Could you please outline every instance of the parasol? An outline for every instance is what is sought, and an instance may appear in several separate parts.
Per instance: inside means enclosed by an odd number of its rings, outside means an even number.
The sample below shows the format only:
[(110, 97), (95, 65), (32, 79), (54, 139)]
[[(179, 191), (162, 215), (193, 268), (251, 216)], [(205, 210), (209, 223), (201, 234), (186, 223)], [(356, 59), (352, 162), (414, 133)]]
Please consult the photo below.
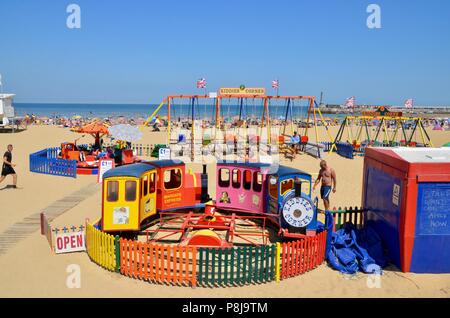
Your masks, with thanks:
[(109, 129), (109, 134), (110, 134), (112, 138), (119, 140), (130, 142), (134, 142), (140, 140), (142, 137), (142, 133), (137, 126), (133, 126), (129, 124), (117, 124), (119, 125), (111, 126)]
[(89, 134), (95, 138), (96, 143), (100, 143), (100, 138), (104, 137), (103, 136), (108, 134), (108, 127), (107, 125), (97, 121), (94, 121), (79, 128), (75, 130), (74, 131), (78, 133), (84, 133)]

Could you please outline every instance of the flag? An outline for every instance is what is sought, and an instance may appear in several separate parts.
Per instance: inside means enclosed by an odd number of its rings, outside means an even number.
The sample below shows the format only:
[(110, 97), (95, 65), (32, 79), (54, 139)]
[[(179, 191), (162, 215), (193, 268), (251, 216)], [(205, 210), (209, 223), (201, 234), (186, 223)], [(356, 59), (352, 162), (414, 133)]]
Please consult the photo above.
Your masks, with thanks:
[(405, 99), (404, 107), (407, 108), (413, 108), (413, 100), (414, 99), (410, 98), (406, 100)]
[(202, 79), (197, 80), (197, 88), (206, 88), (206, 79), (204, 78), (200, 78)]
[(272, 82), (272, 88), (277, 89), (279, 88), (279, 81), (277, 80), (272, 80), (271, 84)]
[(348, 98), (347, 98), (345, 102), (345, 106), (351, 108), (355, 107), (355, 97), (353, 96)]

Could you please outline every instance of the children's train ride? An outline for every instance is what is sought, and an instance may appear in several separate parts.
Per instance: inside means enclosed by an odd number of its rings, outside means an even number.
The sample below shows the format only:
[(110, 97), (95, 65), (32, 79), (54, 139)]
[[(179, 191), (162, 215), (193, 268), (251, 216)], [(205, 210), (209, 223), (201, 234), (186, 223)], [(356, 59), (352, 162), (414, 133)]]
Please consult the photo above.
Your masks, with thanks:
[(128, 232), (136, 233), (144, 230), (157, 215), (169, 212), (183, 212), (187, 214), (204, 210), (207, 213), (238, 213), (251, 216), (264, 216), (278, 227), (280, 237), (302, 237), (315, 234), (317, 227), (317, 201), (311, 200), (311, 175), (303, 171), (281, 165), (276, 168), (264, 163), (218, 162), (216, 169), (216, 201), (211, 201), (208, 192), (208, 177), (205, 164), (202, 173), (194, 173), (180, 160), (156, 160), (118, 167), (108, 171), (103, 175), (102, 217), (99, 225), (103, 231), (116, 234)]

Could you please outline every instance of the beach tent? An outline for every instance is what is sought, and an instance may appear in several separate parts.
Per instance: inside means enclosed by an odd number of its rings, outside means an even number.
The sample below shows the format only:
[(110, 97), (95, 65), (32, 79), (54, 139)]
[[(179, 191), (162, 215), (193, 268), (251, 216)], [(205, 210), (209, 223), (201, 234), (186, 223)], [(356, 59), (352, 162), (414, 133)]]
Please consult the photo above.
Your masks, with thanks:
[(444, 144), (443, 143), (442, 147), (450, 147), (450, 142), (448, 142)]

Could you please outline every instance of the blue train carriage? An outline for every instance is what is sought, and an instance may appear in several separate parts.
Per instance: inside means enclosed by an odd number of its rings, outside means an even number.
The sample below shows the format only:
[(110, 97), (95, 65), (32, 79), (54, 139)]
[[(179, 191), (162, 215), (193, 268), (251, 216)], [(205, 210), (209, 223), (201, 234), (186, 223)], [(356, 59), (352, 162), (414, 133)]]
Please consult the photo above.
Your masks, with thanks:
[(267, 210), (268, 214), (278, 214), (280, 229), (279, 235), (286, 237), (301, 237), (305, 235), (310, 236), (316, 235), (317, 225), (317, 201), (314, 203), (311, 196), (311, 186), (312, 178), (310, 174), (297, 169), (280, 165), (276, 171), (267, 175), (267, 187), (268, 191)]

